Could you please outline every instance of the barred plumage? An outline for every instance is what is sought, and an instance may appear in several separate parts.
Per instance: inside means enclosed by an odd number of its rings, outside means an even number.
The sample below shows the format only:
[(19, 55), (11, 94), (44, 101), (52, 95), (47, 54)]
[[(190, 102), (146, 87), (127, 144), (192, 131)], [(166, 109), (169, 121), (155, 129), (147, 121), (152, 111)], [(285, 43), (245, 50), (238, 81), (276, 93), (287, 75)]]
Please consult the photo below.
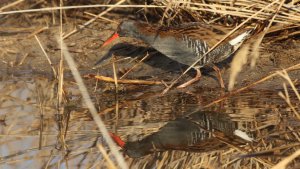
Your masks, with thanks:
[[(226, 59), (237, 50), (242, 42), (250, 36), (251, 31), (246, 31), (241, 34), (236, 34), (229, 37), (227, 41), (221, 43), (221, 44), (206, 55), (203, 55), (210, 49), (208, 48), (219, 42), (228, 29), (220, 26), (210, 25), (199, 23), (190, 23), (184, 24), (174, 27), (155, 27), (148, 24), (134, 21), (124, 21), (119, 26), (117, 32), (119, 36), (131, 37), (139, 39), (143, 41), (161, 53), (178, 62), (187, 65), (191, 65), (198, 60), (200, 61), (193, 67), (197, 72), (197, 76), (188, 82), (179, 87), (184, 87), (200, 79), (201, 73), (199, 69), (204, 66), (211, 66), (218, 72), (218, 76), (222, 88), (225, 87), (218, 68), (213, 65)], [(111, 39), (107, 40), (111, 42)]]

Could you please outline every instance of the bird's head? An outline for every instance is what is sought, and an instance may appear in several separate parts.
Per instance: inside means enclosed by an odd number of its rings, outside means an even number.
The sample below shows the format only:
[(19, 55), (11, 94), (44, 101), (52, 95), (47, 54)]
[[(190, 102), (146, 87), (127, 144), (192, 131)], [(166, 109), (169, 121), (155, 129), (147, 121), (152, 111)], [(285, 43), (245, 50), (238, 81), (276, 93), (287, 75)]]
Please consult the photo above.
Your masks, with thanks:
[(138, 23), (134, 21), (130, 21), (130, 20), (128, 21), (122, 21), (119, 25), (117, 31), (109, 38), (103, 43), (102, 47), (103, 47), (109, 44), (114, 40), (120, 37), (131, 37), (135, 38), (138, 37), (139, 33), (139, 30)]

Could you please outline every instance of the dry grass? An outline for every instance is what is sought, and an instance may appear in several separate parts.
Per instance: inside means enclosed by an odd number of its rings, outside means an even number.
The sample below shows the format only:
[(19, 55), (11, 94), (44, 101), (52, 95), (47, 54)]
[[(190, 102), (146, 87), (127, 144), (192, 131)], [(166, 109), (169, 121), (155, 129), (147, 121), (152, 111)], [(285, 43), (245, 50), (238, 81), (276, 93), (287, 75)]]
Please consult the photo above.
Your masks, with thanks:
[(242, 66), (246, 64), (247, 62), (249, 50), (249, 45), (244, 45), (243, 48), (242, 48), (236, 53), (234, 58), (232, 62), (231, 63), (231, 70), (229, 82), (228, 89), (230, 92), (233, 89), (236, 77), (237, 77), (238, 73), (242, 71)]
[[(146, 156), (140, 159), (123, 158), (118, 152), (106, 131), (117, 131), (124, 139), (130, 136), (139, 135), (143, 136), (155, 132), (167, 121), (179, 116), (174, 114), (174, 105), (187, 110), (190, 105), (178, 104), (191, 101), (191, 97), (180, 97), (179, 101), (173, 98), (164, 97), (158, 101), (159, 92), (145, 91), (137, 96), (126, 96), (125, 101), (119, 98), (121, 85), (117, 75), (117, 64), (113, 64), (115, 89), (114, 97), (116, 97), (112, 105), (107, 104), (106, 99), (111, 96), (103, 94), (100, 98), (94, 95), (89, 96), (76, 69), (76, 63), (65, 63), (64, 57), (72, 58), (64, 45), (63, 41), (71, 46), (76, 35), (83, 33), (99, 21), (103, 26), (107, 22), (118, 23), (121, 11), (142, 14), (140, 19), (167, 25), (193, 21), (226, 25), (234, 28), (218, 43), (211, 48), (211, 50), (237, 30), (246, 26), (252, 26), (265, 20), (272, 20), (264, 32), (238, 52), (232, 63), (231, 77), (228, 89), (232, 89), (240, 71), (246, 63), (249, 52), (251, 56), (251, 65), (254, 66), (259, 56), (260, 44), (285, 40), (299, 35), (300, 17), (299, 2), (294, 1), (288, 2), (276, 0), (271, 2), (259, 0), (255, 1), (246, 0), (234, 1), (202, 1), (198, 0), (170, 1), (155, 1), (151, 4), (134, 4), (135, 1), (112, 1), (111, 3), (93, 4), (94, 1), (85, 1), (84, 5), (74, 1), (34, 1), (29, 2), (22, 0), (9, 1), (5, 0), (0, 7), (0, 21), (12, 27), (5, 29), (0, 29), (0, 42), (1, 62), (13, 70), (24, 64), (29, 54), (24, 51), (19, 62), (8, 61), (2, 58), (17, 54), (19, 50), (17, 44), (24, 39), (33, 41), (39, 45), (37, 55), (48, 63), (47, 67), (52, 71), (52, 76), (48, 78), (27, 78), (35, 74), (29, 74), (23, 78), (17, 78), (13, 76), (4, 77), (0, 85), (0, 123), (3, 127), (0, 137), (1, 148), (5, 155), (0, 156), (0, 165), (7, 167), (28, 167), (32, 162), (41, 168), (100, 168), (104, 166), (108, 168), (117, 168), (117, 164), (122, 168), (148, 168), (152, 166), (159, 168), (241, 168), (245, 166), (261, 168), (285, 168), (289, 165), (295, 168), (299, 163), (298, 157), (300, 144), (299, 127), (293, 124), (293, 120), (300, 121), (299, 108), (300, 97), (296, 80), (289, 77), (286, 71), (299, 70), (299, 62), (281, 71), (276, 71), (265, 77), (245, 87), (234, 90), (216, 99), (217, 94), (206, 93), (207, 98), (200, 98), (198, 102), (206, 101), (205, 109), (219, 111), (217, 103), (228, 105), (236, 104), (236, 107), (243, 107), (240, 111), (228, 109), (226, 113), (244, 129), (250, 130), (256, 139), (253, 144), (240, 147), (228, 144), (225, 149), (199, 153), (176, 151), (169, 151)], [(275, 77), (281, 77), (286, 81), (283, 85), (283, 91), (278, 94), (284, 100), (279, 105), (285, 108), (277, 108), (275, 103), (267, 104), (273, 112), (261, 112), (260, 108), (255, 112), (251, 109), (243, 106), (245, 101), (237, 95), (243, 91), (257, 85), (270, 81)], [(43, 41), (40, 34), (48, 33), (50, 28), (57, 28), (58, 43), (55, 54), (48, 51), (50, 44), (46, 45), (47, 40), (54, 38), (53, 34)], [(74, 71), (76, 82), (67, 78), (69, 70)], [(146, 112), (143, 100), (150, 101), (151, 111)], [(101, 113), (97, 113), (92, 101), (99, 101), (96, 105)], [(71, 28), (65, 26), (70, 23), (77, 26)], [(239, 158), (245, 154), (252, 158)], [(136, 110), (132, 110), (127, 108), (137, 106)], [(138, 66), (134, 66), (128, 72), (133, 71)], [(147, 54), (142, 60), (147, 59)]]

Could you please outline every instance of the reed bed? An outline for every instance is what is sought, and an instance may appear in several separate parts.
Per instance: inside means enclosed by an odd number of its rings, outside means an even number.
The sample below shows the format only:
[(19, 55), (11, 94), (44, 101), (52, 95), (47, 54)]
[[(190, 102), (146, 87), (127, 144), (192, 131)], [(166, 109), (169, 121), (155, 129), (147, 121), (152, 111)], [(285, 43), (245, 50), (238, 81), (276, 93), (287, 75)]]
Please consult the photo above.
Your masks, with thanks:
[[(83, 1), (33, 0), (29, 1), (19, 0), (12, 1), (4, 0), (0, 6), (0, 39), (0, 56), (3, 69), (0, 90), (0, 123), (3, 127), (0, 134), (1, 151), (0, 164), (4, 167), (14, 167), (65, 168), (193, 168), (255, 168), (291, 168), (299, 166), (299, 128), (300, 112), (299, 81), (289, 76), (289, 72), (299, 72), (299, 62), (275, 71), (241, 88), (235, 88), (239, 74), (249, 63), (253, 68), (260, 59), (260, 52), (265, 46), (293, 39), (297, 40), (300, 33), (300, 1), (236, 0), (214, 0), (210, 1), (190, 0), (157, 0), (151, 1), (125, 0), (117, 1), (106, 0), (101, 3), (93, 0)], [(80, 60), (72, 60), (73, 55), (82, 49), (72, 49), (80, 40), (76, 42), (86, 30), (96, 30), (101, 26), (98, 35), (105, 29), (107, 24), (115, 24), (124, 19), (136, 19), (154, 24), (167, 25), (176, 25), (187, 22), (201, 22), (226, 26), (232, 30), (223, 39), (240, 29), (261, 24), (264, 30), (238, 52), (233, 60), (229, 88), (233, 90), (223, 95), (215, 93), (215, 91), (203, 92), (204, 98), (198, 95), (191, 101), (191, 95), (175, 94), (177, 99), (168, 96), (158, 99), (162, 91), (146, 91), (134, 95), (130, 94), (121, 99), (120, 85), (118, 81), (118, 65), (113, 63), (114, 94), (95, 94), (93, 88), (86, 90), (77, 69), (82, 71)], [(141, 138), (156, 131), (170, 120), (182, 116), (192, 109), (188, 106), (200, 103), (204, 110), (220, 111), (219, 106), (223, 104), (244, 109), (238, 110), (228, 108), (225, 112), (244, 129), (249, 131), (256, 138), (254, 143), (245, 145), (241, 147), (229, 144), (224, 149), (198, 153), (194, 152), (174, 151), (159, 152), (137, 159), (121, 156), (106, 131), (117, 132), (124, 140), (132, 137)], [(261, 109), (248, 109), (239, 94), (252, 87), (271, 81), (275, 78), (282, 78), (282, 90), (275, 90), (269, 93), (276, 101), (263, 105), (272, 112), (261, 112)], [(102, 43), (100, 38), (91, 37), (84, 47), (98, 46)], [(36, 57), (42, 58), (32, 64), (26, 60)], [(90, 88), (96, 86), (88, 80), (83, 80)], [(25, 75), (21, 78), (13, 76), (15, 71)], [(253, 92), (253, 100), (259, 100), (259, 93)], [(174, 80), (167, 88), (166, 93), (178, 81)], [(36, 66), (41, 71), (27, 71)], [(36, 47), (31, 51), (26, 48), (31, 45)], [(191, 67), (176, 79), (181, 78)], [(70, 72), (74, 73), (75, 82)], [(40, 60), (44, 60), (42, 65)]]

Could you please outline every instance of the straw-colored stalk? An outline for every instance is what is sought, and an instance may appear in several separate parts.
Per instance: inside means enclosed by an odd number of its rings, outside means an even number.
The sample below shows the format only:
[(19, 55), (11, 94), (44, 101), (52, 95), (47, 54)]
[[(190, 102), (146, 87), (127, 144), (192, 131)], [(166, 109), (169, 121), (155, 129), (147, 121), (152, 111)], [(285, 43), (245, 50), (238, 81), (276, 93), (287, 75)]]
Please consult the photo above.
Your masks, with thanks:
[[(289, 94), (287, 87), (285, 83), (283, 83), (284, 90), (284, 94), (283, 92), (278, 92), (279, 96), (283, 98), (291, 109), (298, 119), (300, 120), (300, 116), (299, 111), (298, 113), (295, 107), (291, 102)], [(290, 78), (288, 74), (285, 70), (281, 71), (278, 71), (277, 74), (285, 79), (289, 84), (293, 90), (297, 97), (300, 103), (300, 95), (294, 84)]]
[(233, 60), (231, 63), (231, 70), (229, 81), (228, 90), (231, 91), (233, 89), (238, 73), (241, 72), (243, 65), (244, 65), (248, 62), (247, 61), (249, 50), (249, 44), (246, 44), (238, 51)]
[(69, 52), (67, 47), (65, 43), (58, 38), (57, 39), (58, 43), (61, 43), (63, 55), (65, 59), (68, 64), (76, 82), (82, 95), (84, 103), (85, 103), (89, 110), (98, 128), (102, 134), (106, 141), (112, 153), (116, 159), (117, 164), (118, 162), (119, 167), (124, 169), (128, 168), (124, 159), (120, 153), (119, 153), (115, 144), (109, 134), (104, 123), (101, 118), (100, 118), (94, 105), (89, 94), (87, 89), (79, 72), (76, 66), (75, 62), (73, 58)]
[(264, 36), (263, 37), (263, 33), (262, 35), (258, 37), (258, 38), (253, 44), (251, 48), (251, 50), (252, 50), (250, 55), (251, 59), (251, 68), (254, 68), (255, 64), (256, 66), (256, 61), (259, 57), (259, 48)]
[(298, 150), (291, 155), (285, 158), (277, 164), (272, 167), (272, 169), (283, 169), (287, 168), (288, 163), (289, 163), (296, 158), (300, 156), (300, 150)]
[(6, 9), (10, 8), (19, 4), (25, 1), (23, 0), (17, 0), (17, 1), (10, 3), (9, 4), (4, 6), (0, 8), (0, 11), (2, 11)]

